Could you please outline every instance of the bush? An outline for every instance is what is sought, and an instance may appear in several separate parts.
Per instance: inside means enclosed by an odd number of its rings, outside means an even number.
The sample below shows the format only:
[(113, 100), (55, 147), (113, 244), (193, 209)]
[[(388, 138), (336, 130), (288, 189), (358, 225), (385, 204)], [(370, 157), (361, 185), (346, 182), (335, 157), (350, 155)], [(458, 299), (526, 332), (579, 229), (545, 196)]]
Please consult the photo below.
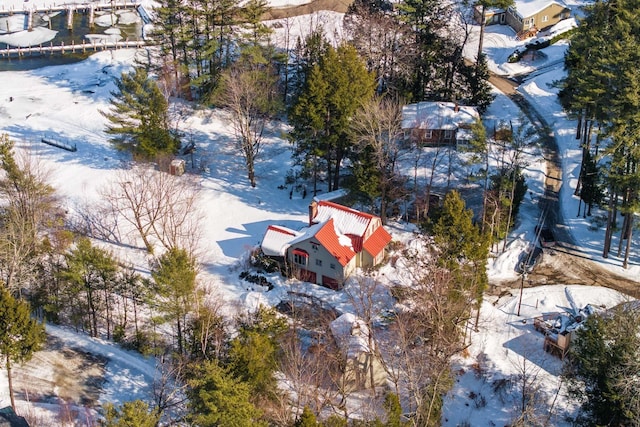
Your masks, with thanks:
[(113, 332), (113, 338), (114, 342), (118, 343), (122, 343), (124, 341), (125, 337), (125, 330), (124, 326), (120, 325), (118, 325), (114, 327)]
[(267, 273), (281, 272), (281, 269), (279, 263), (272, 259), (266, 256), (259, 250), (251, 255), (251, 265), (259, 270), (263, 270)]
[(269, 291), (273, 289), (273, 285), (263, 276), (259, 274), (252, 274), (247, 271), (244, 271), (239, 274), (240, 279), (246, 280), (251, 283), (266, 287), (267, 287)]

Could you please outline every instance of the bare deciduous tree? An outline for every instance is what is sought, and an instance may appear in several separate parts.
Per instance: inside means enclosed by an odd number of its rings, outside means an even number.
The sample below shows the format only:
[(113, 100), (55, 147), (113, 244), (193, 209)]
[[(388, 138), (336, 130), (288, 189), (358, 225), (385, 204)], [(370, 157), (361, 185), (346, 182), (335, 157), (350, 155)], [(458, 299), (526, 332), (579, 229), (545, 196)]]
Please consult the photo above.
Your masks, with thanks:
[(28, 284), (33, 275), (39, 245), (45, 233), (61, 226), (65, 215), (58, 208), (54, 190), (48, 183), (48, 171), (28, 152), (14, 152), (13, 143), (6, 134), (0, 136), (0, 165), (2, 172), (0, 180), (0, 274), (6, 286), (11, 289)]
[(356, 144), (355, 151), (361, 154), (370, 151), (373, 157), (374, 166), (378, 172), (377, 192), (380, 198), (380, 215), (382, 222), (386, 222), (388, 204), (403, 193), (405, 181), (398, 172), (397, 166), (401, 156), (401, 145), (403, 132), (402, 127), (402, 109), (400, 100), (376, 97), (365, 102), (361, 109), (356, 114), (351, 124), (351, 133)]
[(255, 163), (259, 155), (266, 125), (277, 110), (279, 103), (279, 97), (276, 82), (276, 75), (268, 64), (259, 62), (255, 57), (241, 61), (230, 68), (222, 77), (222, 88), (221, 101), (230, 112), (230, 120), (235, 134), (236, 146), (244, 159), (249, 181), (252, 187), (256, 187)]
[(452, 384), (451, 358), (465, 349), (464, 330), (475, 300), (471, 293), (465, 293), (456, 283), (454, 276), (446, 269), (437, 267), (437, 251), (430, 249), (430, 245), (426, 244), (419, 250), (405, 252), (407, 278), (408, 282), (399, 293), (401, 305), (386, 337), (381, 343), (381, 349), (385, 359), (387, 370), (395, 384), (398, 394), (408, 396), (410, 404), (409, 410), (416, 413), (411, 422), (417, 426), (439, 425), (442, 397)]
[(197, 204), (198, 188), (194, 181), (185, 175), (179, 177), (157, 171), (146, 165), (138, 165), (129, 170), (121, 171), (113, 184), (101, 192), (119, 219), (124, 219), (137, 233), (142, 240), (147, 251), (154, 253), (154, 245), (159, 244), (165, 249), (184, 248), (193, 255), (198, 246), (202, 214)]

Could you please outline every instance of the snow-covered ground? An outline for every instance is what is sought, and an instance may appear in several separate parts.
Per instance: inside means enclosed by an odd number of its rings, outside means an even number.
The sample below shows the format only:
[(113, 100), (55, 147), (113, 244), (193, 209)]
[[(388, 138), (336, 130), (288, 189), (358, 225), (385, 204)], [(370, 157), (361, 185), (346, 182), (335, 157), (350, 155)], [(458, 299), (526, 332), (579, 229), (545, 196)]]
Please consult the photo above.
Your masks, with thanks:
[[(282, 137), (287, 126), (276, 123), (269, 129), (262, 158), (257, 164), (258, 187), (252, 189), (244, 176), (242, 161), (233, 148), (232, 132), (224, 112), (195, 109), (175, 101), (172, 111), (179, 127), (198, 146), (196, 179), (201, 190), (200, 207), (206, 215), (200, 262), (203, 266), (201, 280), (211, 294), (225, 301), (229, 310), (261, 303), (276, 305), (291, 286), (322, 299), (342, 313), (352, 311), (348, 290), (338, 292), (305, 283), (288, 283), (275, 276), (269, 277), (276, 287), (268, 293), (237, 278), (250, 248), (258, 244), (267, 226), (273, 223), (296, 229), (306, 224), (308, 199), (296, 190), (289, 199), (289, 189), (280, 189), (290, 165), (289, 143)], [(99, 199), (100, 189), (115, 179), (118, 171), (129, 166), (127, 157), (113, 149), (104, 133), (105, 120), (99, 111), (108, 108), (109, 92), (114, 89), (113, 79), (132, 65), (135, 53), (132, 49), (98, 53), (81, 62), (26, 71), (1, 73), (3, 83), (0, 87), (0, 132), (9, 134), (20, 149), (27, 150), (51, 171), (51, 180), (71, 214), (86, 209)], [(460, 360), (461, 375), (446, 403), (443, 421), (447, 426), (469, 421), (474, 425), (505, 425), (511, 419), (511, 403), (492, 394), (491, 381), (513, 374), (524, 356), (541, 368), (552, 397), (560, 362), (541, 350), (541, 336), (534, 332), (530, 321), (533, 316), (568, 305), (567, 294), (579, 306), (589, 303), (611, 306), (625, 299), (617, 292), (595, 287), (558, 285), (524, 290), (520, 317), (516, 317), (517, 291), (499, 300), (486, 300), (483, 306), (479, 333), (473, 335), (468, 358)], [(571, 194), (577, 178), (580, 155), (574, 136), (575, 123), (566, 118), (557, 101), (554, 81), (563, 76), (562, 59), (567, 43), (559, 43), (544, 50), (544, 57), (526, 58), (518, 64), (507, 64), (506, 59), (521, 43), (506, 26), (487, 27), (485, 46), (493, 71), (513, 76), (540, 69), (522, 83), (520, 90), (544, 116), (552, 127), (560, 145), (563, 170), (562, 200), (564, 213), (573, 236), (603, 266), (636, 281), (640, 274), (637, 242), (630, 269), (622, 269), (618, 258), (600, 259), (599, 254), (603, 230), (593, 231), (589, 219), (575, 218), (578, 200)], [(118, 353), (110, 344), (78, 336), (62, 329), (49, 327), (49, 331), (68, 341), (70, 346), (80, 346), (104, 355), (112, 361), (106, 367), (109, 379), (100, 401), (121, 401), (141, 396), (148, 391), (144, 384), (154, 376), (153, 362)], [(530, 195), (525, 198), (518, 224), (509, 238), (508, 249), (489, 265), (490, 278), (517, 279), (514, 267), (521, 252), (534, 238), (533, 226), (539, 214), (536, 202), (544, 191), (545, 164), (539, 148), (531, 147), (527, 171)], [(305, 35), (318, 22), (335, 34), (338, 30), (340, 14), (325, 13), (288, 21), (291, 35)], [(496, 92), (496, 99), (484, 119), (491, 123), (518, 119), (518, 108), (506, 97)], [(79, 151), (72, 153), (42, 144), (43, 134), (76, 145)], [(396, 240), (411, 241), (411, 226), (397, 221), (388, 227)], [(130, 249), (119, 254), (128, 258), (142, 271), (148, 270), (145, 252)], [(48, 0), (3, 0), (1, 8), (21, 8), (26, 4), (45, 4)], [(380, 269), (389, 280), (400, 279), (402, 274), (389, 265)], [(9, 403), (4, 378), (0, 376), (0, 407)], [(476, 404), (469, 397), (470, 391), (488, 397), (486, 406)], [(477, 375), (470, 366), (482, 359), (481, 375)], [(555, 406), (572, 410), (561, 395)], [(384, 291), (380, 296), (383, 305), (392, 303)], [(279, 45), (285, 43), (282, 27), (277, 33)], [(418, 170), (421, 177), (427, 177), (426, 163)], [(468, 48), (471, 58), (477, 49), (472, 43)]]

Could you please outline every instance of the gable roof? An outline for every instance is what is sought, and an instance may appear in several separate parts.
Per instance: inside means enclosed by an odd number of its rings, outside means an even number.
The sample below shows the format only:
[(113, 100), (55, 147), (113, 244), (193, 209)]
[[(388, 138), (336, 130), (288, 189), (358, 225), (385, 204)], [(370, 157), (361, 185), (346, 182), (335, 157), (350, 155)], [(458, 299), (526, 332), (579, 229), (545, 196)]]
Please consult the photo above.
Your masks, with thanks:
[(567, 5), (560, 1), (556, 0), (516, 0), (511, 8), (517, 12), (522, 18), (526, 18), (535, 15), (550, 6), (554, 4), (559, 5), (560, 7), (569, 9)]
[(458, 105), (452, 102), (435, 102), (423, 101), (425, 102), (416, 103), (403, 106), (402, 113), (402, 129), (432, 129), (453, 130), (457, 129), (460, 125), (471, 125), (480, 117), (476, 107)]
[(335, 223), (333, 217), (323, 224), (319, 230), (315, 233), (315, 237), (319, 242), (343, 267), (347, 265), (351, 259), (355, 257), (356, 253), (353, 249), (351, 240), (348, 236), (339, 233), (335, 227)]
[(317, 204), (317, 212), (312, 219), (314, 223), (321, 223), (332, 219), (337, 233), (362, 237), (365, 233), (371, 221), (375, 216), (365, 213), (329, 201), (321, 200)]
[(375, 257), (385, 248), (387, 244), (391, 242), (392, 238), (390, 234), (380, 225), (372, 234), (363, 244), (363, 248), (372, 256)]
[(269, 225), (261, 243), (261, 249), (266, 256), (284, 256), (287, 248), (291, 242), (297, 238), (300, 233), (298, 233), (285, 227)]

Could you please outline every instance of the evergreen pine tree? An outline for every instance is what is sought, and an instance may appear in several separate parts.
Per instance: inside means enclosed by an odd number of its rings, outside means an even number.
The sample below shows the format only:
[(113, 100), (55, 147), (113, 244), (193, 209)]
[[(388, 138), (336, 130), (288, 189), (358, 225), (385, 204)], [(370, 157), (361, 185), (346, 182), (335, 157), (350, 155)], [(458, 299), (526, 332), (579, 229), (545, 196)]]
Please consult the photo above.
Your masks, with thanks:
[(35, 352), (40, 350), (45, 340), (45, 333), (44, 326), (30, 317), (30, 307), (28, 303), (12, 296), (8, 289), (0, 284), (0, 356), (3, 360), (7, 374), (9, 392), (12, 409), (16, 410), (12, 378), (12, 368), (14, 364), (21, 364), (30, 360)]
[(185, 338), (184, 331), (187, 315), (193, 308), (195, 294), (197, 273), (195, 262), (185, 249), (173, 248), (159, 257), (151, 272), (152, 277), (157, 287), (158, 294), (164, 298), (163, 308), (170, 320), (175, 321), (176, 338), (179, 353), (183, 355)]
[(626, 307), (617, 307), (606, 314), (589, 316), (581, 328), (577, 329), (569, 351), (569, 355), (566, 359), (564, 377), (568, 380), (569, 392), (581, 402), (583, 412), (577, 421), (579, 425), (594, 426), (598, 425), (625, 426), (635, 425), (640, 416), (640, 409), (637, 403), (637, 388), (628, 386), (630, 382), (635, 383), (634, 378), (637, 374), (640, 344), (640, 327), (637, 321), (637, 309), (630, 305)]
[(104, 407), (104, 419), (99, 422), (100, 427), (157, 427), (160, 417), (152, 411), (146, 403), (140, 400), (133, 400), (135, 401), (124, 402), (119, 408), (111, 403), (107, 403)]
[(469, 66), (465, 68), (466, 71), (465, 75), (468, 80), (469, 90), (469, 95), (468, 104), (477, 107), (480, 114), (482, 116), (493, 101), (495, 97), (492, 93), (492, 87), (489, 83), (490, 74), (487, 62), (486, 55), (482, 54), (478, 59), (472, 73), (470, 73), (471, 69)]
[(109, 303), (106, 299), (110, 298), (108, 287), (114, 282), (117, 265), (111, 254), (103, 249), (93, 246), (88, 238), (82, 237), (76, 243), (76, 247), (69, 252), (65, 257), (67, 265), (60, 273), (61, 279), (67, 283), (66, 290), (68, 301), (74, 301), (73, 307), (75, 312), (84, 319), (88, 315), (88, 322), (91, 336), (98, 337), (98, 321), (101, 317), (102, 310), (108, 307)]
[(207, 361), (203, 363), (194, 364), (190, 372), (189, 387), (187, 394), (189, 401), (190, 413), (189, 417), (195, 427), (255, 427), (266, 426), (265, 422), (259, 421), (260, 411), (250, 402), (251, 390), (249, 385), (233, 376), (230, 371), (223, 368), (216, 361)]
[(402, 413), (402, 409), (398, 395), (394, 393), (389, 392), (385, 395), (385, 399), (383, 405), (386, 412), (387, 420), (384, 427), (401, 427), (403, 424), (401, 420)]
[(314, 427), (318, 425), (317, 420), (315, 415), (308, 406), (305, 406), (302, 413), (298, 419), (295, 423), (294, 427)]
[(114, 136), (110, 139), (118, 149), (126, 150), (144, 159), (154, 159), (158, 156), (165, 155), (171, 155), (177, 152), (180, 145), (179, 141), (170, 131), (168, 112), (168, 104), (155, 81), (149, 77), (147, 70), (143, 67), (136, 67), (134, 71), (122, 74), (120, 79), (116, 80), (117, 91), (112, 91), (111, 109), (101, 113), (110, 121), (107, 127), (107, 133)]
[(274, 310), (261, 307), (249, 320), (241, 323), (239, 334), (231, 343), (231, 347), (229, 351), (229, 364), (235, 376), (248, 384), (251, 388), (252, 395), (270, 398), (276, 394), (276, 385), (275, 372), (278, 366), (277, 361), (278, 341), (285, 329), (285, 323)]
[(290, 120), (294, 127), (292, 138), (299, 144), (296, 150), (299, 156), (305, 159), (305, 164), (310, 161), (315, 167), (317, 157), (322, 157), (327, 171), (328, 191), (339, 189), (340, 179), (340, 169), (343, 161), (350, 152), (352, 143), (348, 134), (350, 121), (361, 104), (369, 99), (374, 94), (374, 84), (373, 77), (368, 71), (354, 48), (350, 45), (342, 44), (336, 49), (329, 47), (321, 58), (319, 64), (313, 67), (307, 79), (305, 88), (293, 109)]

